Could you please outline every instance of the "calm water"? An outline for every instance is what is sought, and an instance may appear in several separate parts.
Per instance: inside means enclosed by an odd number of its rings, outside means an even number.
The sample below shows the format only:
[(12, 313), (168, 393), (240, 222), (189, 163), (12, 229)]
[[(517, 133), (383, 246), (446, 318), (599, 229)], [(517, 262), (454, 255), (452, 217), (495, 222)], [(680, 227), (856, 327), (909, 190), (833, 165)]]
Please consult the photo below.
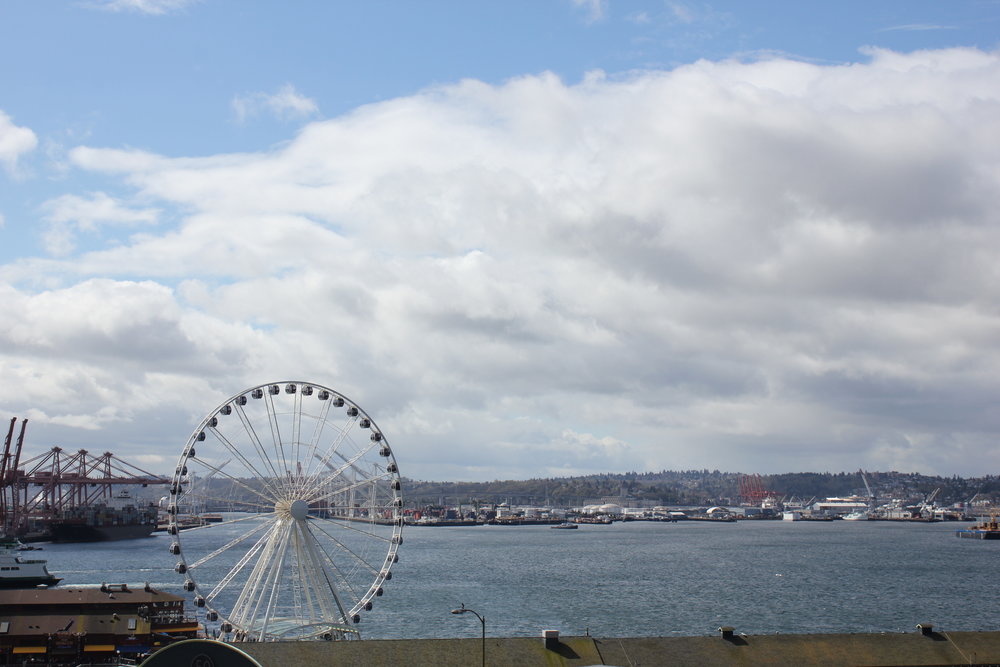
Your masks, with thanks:
[[(708, 635), (724, 624), (750, 634), (821, 632), (912, 632), (917, 623), (930, 621), (943, 630), (996, 630), (1000, 624), (1000, 597), (993, 592), (1000, 562), (1000, 542), (956, 539), (953, 531), (966, 523), (909, 524), (885, 522), (809, 522), (747, 521), (730, 524), (633, 522), (559, 530), (542, 527), (406, 528), (393, 579), (385, 585), (386, 593), (358, 627), (366, 638), (478, 637), (482, 627), (473, 615), (452, 616), (449, 611), (463, 603), (487, 617), (487, 634), (501, 636), (538, 636), (543, 629), (559, 629), (564, 635), (635, 636)], [(181, 576), (174, 574), (166, 535), (139, 540), (85, 545), (43, 545), (50, 569), (69, 584), (152, 583), (156, 588), (180, 594)]]

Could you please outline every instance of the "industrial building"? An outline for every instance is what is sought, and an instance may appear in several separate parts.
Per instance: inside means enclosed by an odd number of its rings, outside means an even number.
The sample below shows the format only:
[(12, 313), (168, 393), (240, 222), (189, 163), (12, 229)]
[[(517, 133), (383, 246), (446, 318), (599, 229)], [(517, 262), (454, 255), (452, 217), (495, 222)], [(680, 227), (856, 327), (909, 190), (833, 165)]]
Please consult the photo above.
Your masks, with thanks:
[(122, 658), (138, 658), (176, 640), (196, 637), (199, 626), (195, 620), (185, 615), (184, 598), (155, 590), (148, 585), (132, 588), (125, 584), (105, 585), (97, 587), (36, 588), (0, 591), (0, 665), (44, 664), (119, 664)]

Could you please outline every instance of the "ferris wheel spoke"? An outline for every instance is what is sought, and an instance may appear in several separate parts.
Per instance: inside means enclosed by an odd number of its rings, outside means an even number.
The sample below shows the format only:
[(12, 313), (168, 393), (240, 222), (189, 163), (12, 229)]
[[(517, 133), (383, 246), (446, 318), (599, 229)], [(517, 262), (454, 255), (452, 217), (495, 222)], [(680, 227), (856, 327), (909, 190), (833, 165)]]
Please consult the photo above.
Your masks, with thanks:
[[(216, 470), (211, 470), (201, 478), (197, 477), (195, 473), (201, 471), (191, 471), (187, 478), (189, 483), (189, 487), (187, 493), (189, 497), (199, 499), (203, 498), (209, 491), (211, 487), (211, 481), (218, 472), (230, 464), (234, 460), (230, 458), (218, 465)], [(180, 473), (183, 475), (185, 471), (182, 466)]]
[[(340, 549), (351, 556), (359, 564), (367, 569), (373, 574), (379, 574), (379, 569), (371, 565), (367, 560), (345, 544), (335, 536), (313, 521), (309, 528), (317, 530), (327, 537), (330, 541)], [(373, 534), (360, 531), (367, 536), (381, 541), (381, 537)]]
[(260, 520), (262, 512), (219, 522), (205, 523), (201, 525), (185, 528), (183, 532), (187, 534), (195, 533), (215, 528), (247, 522)]
[[(344, 463), (332, 469), (331, 475), (335, 478), (342, 476), (346, 470), (355, 466), (356, 462), (366, 455), (374, 447), (374, 443), (370, 443), (367, 447), (360, 448), (358, 452), (348, 459), (337, 452), (331, 452), (331, 455), (335, 453), (343, 459)], [(329, 462), (329, 458), (324, 459), (324, 466)]]
[(328, 399), (320, 402), (321, 406), (320, 410), (316, 417), (312, 434), (306, 455), (302, 457), (309, 462), (306, 468), (306, 478), (311, 479), (315, 473), (313, 471), (314, 464), (310, 457), (317, 457), (319, 444), (326, 426), (327, 426), (327, 418), (333, 403), (334, 402)]
[[(347, 616), (336, 587), (331, 580), (322, 562), (317, 556), (315, 539), (309, 532), (306, 524), (297, 525), (294, 533), (296, 550), (299, 555), (298, 561), (298, 573), (301, 591), (306, 600), (306, 606), (311, 621), (315, 621), (317, 617), (325, 619), (336, 619), (340, 622), (347, 623)], [(334, 612), (324, 592), (329, 592), (340, 614)]]
[(259, 554), (266, 544), (267, 534), (265, 533), (258, 538), (258, 539), (239, 560), (220, 580), (206, 596), (206, 601), (212, 601), (227, 588), (230, 583), (243, 571), (248, 563), (253, 562), (255, 557)]
[[(315, 522), (321, 522), (332, 527), (357, 533), (385, 543), (392, 543), (392, 537), (384, 537), (376, 533), (360, 529), (352, 524), (371, 525), (384, 525), (388, 526), (388, 524), (377, 524), (372, 521), (352, 521), (341, 517), (329, 518), (325, 518), (313, 517), (311, 520)], [(326, 534), (329, 533), (325, 528), (321, 530)]]
[(381, 473), (381, 474), (366, 478), (360, 481), (356, 481), (350, 484), (330, 489), (322, 495), (317, 495), (312, 497), (312, 502), (321, 502), (345, 493), (359, 489), (375, 486), (379, 481), (389, 479), (392, 475), (388, 473)]
[[(341, 573), (333, 560), (312, 534), (309, 525), (303, 522), (299, 529), (312, 565), (311, 572), (311, 577), (314, 581), (315, 590), (329, 590), (333, 597), (341, 618), (346, 624), (348, 614), (336, 584), (331, 579), (330, 574), (324, 564), (328, 564), (347, 590), (356, 598), (356, 594), (351, 587), (348, 578)], [(322, 573), (322, 581), (319, 580), (318, 573)], [(332, 615), (332, 609), (327, 612)]]
[[(310, 480), (308, 488), (310, 492), (317, 493), (325, 486), (330, 486), (333, 481), (342, 479), (345, 475), (337, 473), (338, 468), (327, 460), (324, 460), (318, 453), (314, 453), (314, 457), (328, 470), (327, 477), (323, 477), (317, 474)], [(367, 480), (369, 473), (356, 465), (349, 465), (354, 476), (360, 475)], [(338, 451), (334, 454), (346, 463), (347, 460)]]
[(265, 503), (254, 502), (241, 499), (235, 500), (231, 497), (224, 497), (204, 494), (197, 492), (187, 494), (192, 505), (197, 502), (203, 505), (202, 509), (207, 511), (207, 505), (211, 503), (230, 507), (229, 511), (233, 512), (238, 511), (260, 511), (264, 512), (271, 511), (274, 505), (273, 502)]
[[(319, 532), (330, 540), (327, 546), (322, 541), (314, 538), (313, 543), (316, 561), (325, 563), (327, 567), (323, 568), (328, 584), (332, 591), (344, 590), (356, 601), (361, 599), (362, 595), (357, 590), (355, 585), (352, 581), (352, 573), (339, 565), (331, 553), (328, 546), (347, 552), (360, 564), (363, 569), (368, 571), (369, 577), (373, 575), (377, 578), (379, 571), (375, 569), (361, 557), (345, 548), (341, 542), (320, 530)], [(338, 592), (337, 599), (342, 609), (346, 609)], [(315, 526), (307, 526), (306, 529), (311, 533)]]
[[(389, 510), (394, 509), (391, 503), (387, 504), (381, 504), (374, 502), (377, 499), (378, 489), (376, 485), (378, 478), (375, 479), (367, 479), (362, 482), (357, 482), (333, 489), (320, 496), (314, 496), (311, 502), (320, 503), (354, 491), (363, 491), (366, 489), (372, 490), (373, 495), (368, 498), (369, 502), (356, 509), (379, 510)], [(344, 505), (331, 505), (331, 507), (345, 507)], [(352, 507), (349, 503), (346, 507)]]
[[(328, 518), (312, 517), (311, 520), (317, 522), (323, 522), (324, 525), (335, 527), (339, 530), (345, 530), (364, 535), (378, 541), (388, 543), (392, 542), (392, 537), (384, 537), (376, 533), (358, 528), (357, 529), (356, 524), (367, 526), (383, 526), (388, 527), (392, 525), (388, 523), (380, 524), (373, 521), (361, 521), (348, 519), (344, 517), (332, 517)], [(324, 527), (323, 531), (325, 535), (327, 531)]]
[[(313, 623), (317, 620), (314, 611), (314, 599), (305, 566), (304, 558), (298, 557), (296, 563), (297, 584), (293, 588), (293, 594), (295, 598), (295, 609), (301, 608), (305, 610), (304, 616), (307, 623)], [(303, 550), (302, 543), (301, 529), (296, 525), (292, 532), (294, 550), (298, 555)]]
[[(364, 505), (345, 503), (326, 503), (318, 502), (320, 512), (312, 517), (314, 519), (335, 518), (342, 519), (347, 518), (354, 522), (359, 523), (383, 525), (390, 525), (393, 521), (390, 519), (370, 520), (364, 517), (352, 518), (348, 515), (353, 511), (358, 510), (372, 511), (372, 507), (369, 503)], [(381, 505), (374, 508), (377, 511), (385, 511), (395, 509), (389, 505)]]
[(347, 615), (347, 610), (341, 599), (340, 588), (355, 600), (361, 597), (352, 584), (350, 574), (342, 569), (318, 541), (313, 542), (314, 551), (313, 555), (317, 563), (324, 563), (327, 567), (320, 566), (324, 573), (324, 579), (327, 587), (336, 597), (338, 607)]
[(240, 405), (237, 401), (236, 406), (236, 411), (244, 428), (244, 432), (252, 444), (261, 462), (267, 467), (270, 474), (269, 476), (256, 473), (263, 479), (281, 479), (282, 475), (279, 474), (259, 437), (251, 419), (247, 412), (245, 405)]
[(279, 457), (282, 473), (278, 479), (287, 479), (288, 474), (291, 472), (286, 455), (284, 447), (284, 441), (282, 440), (280, 426), (274, 404), (273, 396), (269, 390), (264, 396), (273, 445)]
[(189, 569), (195, 569), (253, 536), (268, 527), (268, 523), (263, 523), (255, 527), (231, 540), (226, 544), (210, 553), (202, 557), (193, 563), (189, 565)]
[[(343, 493), (352, 489), (361, 488), (370, 484), (377, 484), (379, 481), (392, 479), (392, 473), (384, 469), (380, 469), (370, 473), (368, 472), (355, 471), (355, 477), (343, 486), (333, 487), (332, 480), (328, 480), (317, 485), (316, 490), (322, 489), (325, 486), (330, 488), (329, 494)], [(344, 479), (343, 475), (332, 478), (339, 481)], [(324, 496), (316, 496), (316, 498), (321, 498)], [(360, 474), (361, 479), (357, 479)]]
[[(271, 477), (264, 475), (245, 454), (240, 448), (235, 445), (216, 427), (210, 427), (210, 429), (218, 440), (227, 450), (242, 462), (245, 470), (255, 477), (264, 481), (265, 485), (274, 490), (270, 482)], [(273, 474), (273, 467), (268, 459), (262, 457), (262, 460), (268, 468)], [(224, 465), (218, 466), (218, 470), (212, 472), (219, 472)]]
[[(358, 419), (359, 415), (348, 417), (345, 427), (339, 429), (336, 436), (331, 443), (327, 446), (324, 454), (322, 454), (319, 460), (325, 467), (332, 457), (338, 452), (344, 441), (348, 438), (351, 428)], [(322, 469), (318, 469), (316, 475), (325, 474)]]
[[(292, 451), (292, 460), (296, 462), (297, 467), (301, 466), (301, 459), (299, 456), (303, 405), (302, 404), (302, 394), (296, 390), (293, 401), (292, 418), (292, 431), (290, 443)], [(298, 473), (300, 477), (302, 473), (300, 469)]]
[(195, 457), (191, 457), (192, 460), (214, 471), (223, 477), (227, 479), (234, 485), (255, 496), (265, 503), (269, 503), (273, 508), (273, 504), (276, 499), (275, 497), (269, 497), (265, 495), (260, 491), (248, 485), (240, 479), (233, 476), (226, 472), (221, 471), (221, 468), (212, 465), (202, 459)]
[[(263, 639), (274, 617), (278, 596), (281, 589), (280, 582), (280, 577), (289, 547), (290, 541), (287, 536), (294, 532), (294, 522), (290, 522), (285, 529), (278, 549), (279, 553), (277, 558), (272, 561), (267, 580), (254, 612), (254, 617), (260, 617), (260, 605), (265, 604), (263, 614), (263, 623), (260, 630), (259, 638)], [(301, 622), (301, 618), (295, 619)]]
[(275, 557), (275, 552), (279, 549), (282, 542), (281, 537), (287, 527), (276, 521), (262, 539), (262, 546), (258, 553), (253, 567), (247, 579), (247, 584), (240, 593), (234, 605), (235, 611), (234, 615), (242, 625), (247, 625), (249, 631), (257, 631), (251, 625), (252, 619), (259, 618), (256, 613), (260, 605), (260, 597), (266, 589), (266, 581), (269, 572), (273, 570)]

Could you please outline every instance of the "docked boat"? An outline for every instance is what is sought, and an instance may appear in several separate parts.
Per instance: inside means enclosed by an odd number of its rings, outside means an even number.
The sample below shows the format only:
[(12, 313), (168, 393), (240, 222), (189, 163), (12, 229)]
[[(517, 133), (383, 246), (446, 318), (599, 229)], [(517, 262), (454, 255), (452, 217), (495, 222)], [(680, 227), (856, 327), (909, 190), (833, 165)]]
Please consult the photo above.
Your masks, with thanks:
[(0, 538), (0, 588), (32, 588), (40, 585), (54, 586), (62, 580), (49, 573), (46, 560), (29, 558), (22, 558), (20, 554), (25, 550), (18, 540), (9, 538)]
[(964, 538), (988, 540), (995, 540), (1000, 539), (1000, 523), (998, 523), (996, 516), (991, 516), (988, 520), (984, 519), (978, 523), (966, 529), (961, 529), (956, 531), (956, 537)]
[(562, 523), (550, 526), (553, 529), (577, 529), (578, 525), (575, 523), (566, 522), (562, 522)]
[(867, 511), (856, 511), (845, 515), (842, 520), (851, 521), (866, 521), (870, 518)]

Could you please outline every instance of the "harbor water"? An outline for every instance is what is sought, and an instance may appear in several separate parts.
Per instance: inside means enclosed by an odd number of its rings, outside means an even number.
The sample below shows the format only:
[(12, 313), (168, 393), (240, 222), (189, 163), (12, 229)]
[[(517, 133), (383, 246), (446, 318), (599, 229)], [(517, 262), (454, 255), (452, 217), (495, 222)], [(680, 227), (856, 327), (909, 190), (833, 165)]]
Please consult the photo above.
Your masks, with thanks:
[[(726, 524), (632, 522), (582, 526), (577, 530), (553, 530), (547, 526), (408, 527), (384, 595), (357, 627), (365, 638), (478, 637), (482, 627), (475, 616), (448, 613), (463, 604), (486, 617), (488, 636), (539, 636), (543, 629), (555, 629), (566, 635), (613, 637), (710, 635), (726, 624), (748, 634), (913, 632), (917, 623), (930, 622), (943, 631), (997, 630), (1000, 625), (1000, 598), (992, 591), (1000, 563), (1000, 542), (955, 539), (955, 531), (966, 523), (740, 521)], [(156, 588), (181, 595), (182, 577), (174, 573), (166, 534), (142, 539), (88, 544), (42, 544), (52, 574), (65, 578), (62, 586), (149, 582)]]

